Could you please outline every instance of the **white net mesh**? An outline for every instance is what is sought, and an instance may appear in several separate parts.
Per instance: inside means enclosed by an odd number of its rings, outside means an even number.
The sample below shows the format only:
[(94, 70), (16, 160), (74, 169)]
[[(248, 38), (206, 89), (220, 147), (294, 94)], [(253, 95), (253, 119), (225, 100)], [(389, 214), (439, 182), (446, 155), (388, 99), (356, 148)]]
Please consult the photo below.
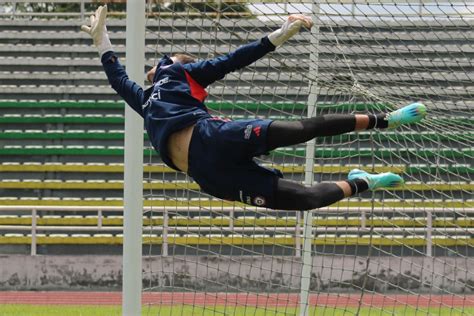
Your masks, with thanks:
[[(312, 212), (312, 220), (311, 256), (304, 256), (311, 267), (309, 275), (302, 275), (303, 217), (301, 212), (273, 211), (215, 199), (203, 193), (191, 179), (164, 166), (150, 148), (146, 201), (148, 222), (146, 244), (148, 255), (144, 269), (150, 314), (156, 306), (162, 315), (290, 315), (297, 313), (312, 315), (334, 314), (338, 311), (353, 314), (427, 314), (453, 315), (474, 313), (472, 291), (473, 272), (468, 271), (472, 261), (473, 159), (473, 72), (474, 6), (467, 1), (403, 2), (391, 3), (382, 0), (361, 4), (348, 4), (344, 1), (319, 1), (319, 5), (308, 3), (271, 4), (252, 1), (239, 3), (181, 3), (149, 4), (147, 24), (147, 55), (150, 65), (164, 54), (186, 52), (201, 59), (224, 54), (247, 42), (260, 38), (278, 27), (289, 13), (304, 13), (313, 16), (316, 25), (311, 31), (305, 30), (274, 52), (241, 71), (233, 73), (210, 87), (207, 105), (213, 114), (234, 119), (259, 117), (288, 120), (330, 113), (342, 113), (387, 111), (419, 100), (427, 105), (429, 114), (424, 123), (400, 128), (393, 131), (370, 131), (316, 139), (314, 155), (310, 155), (312, 170), (305, 167), (307, 146), (303, 145), (278, 149), (259, 161), (280, 169), (287, 179), (303, 182), (307, 172), (316, 182), (346, 179), (349, 170), (356, 167), (373, 172), (391, 171), (402, 174), (407, 184), (400, 189), (369, 192)], [(309, 291), (301, 291), (301, 280), (309, 280)], [(309, 308), (297, 309), (300, 301), (307, 302)]]

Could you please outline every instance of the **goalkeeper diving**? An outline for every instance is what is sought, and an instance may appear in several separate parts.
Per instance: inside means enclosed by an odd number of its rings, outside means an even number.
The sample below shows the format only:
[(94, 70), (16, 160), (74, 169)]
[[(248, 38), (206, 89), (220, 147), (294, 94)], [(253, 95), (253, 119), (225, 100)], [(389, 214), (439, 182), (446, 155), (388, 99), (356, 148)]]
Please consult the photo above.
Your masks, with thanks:
[(251, 64), (283, 44), (304, 27), (310, 29), (313, 25), (311, 18), (303, 15), (290, 15), (281, 28), (258, 40), (242, 46), (229, 54), (200, 62), (186, 54), (177, 54), (170, 57), (165, 55), (146, 75), (152, 86), (145, 90), (129, 79), (112, 47), (106, 28), (107, 6), (101, 6), (91, 18), (90, 26), (82, 26), (82, 30), (90, 34), (99, 52), (104, 69), (112, 88), (143, 118), (149, 138), (154, 148), (159, 152), (164, 163), (174, 169), (188, 174), (199, 184), (202, 191), (222, 199), (237, 201), (256, 206), (282, 210), (307, 210), (324, 207), (343, 199), (368, 190), (397, 187), (403, 184), (403, 178), (393, 173), (370, 174), (354, 168), (348, 175), (348, 179), (331, 183), (319, 183), (309, 187), (296, 182), (285, 180), (279, 170), (266, 168), (258, 164), (253, 158), (280, 147), (302, 143), (317, 137), (332, 136), (359, 130), (394, 128), (404, 124), (418, 123), (426, 115), (426, 107), (420, 103), (414, 103), (389, 113), (367, 114), (331, 114), (294, 121), (285, 121), (265, 119), (253, 119), (231, 120), (211, 116), (204, 102), (207, 96), (206, 87), (228, 74)]

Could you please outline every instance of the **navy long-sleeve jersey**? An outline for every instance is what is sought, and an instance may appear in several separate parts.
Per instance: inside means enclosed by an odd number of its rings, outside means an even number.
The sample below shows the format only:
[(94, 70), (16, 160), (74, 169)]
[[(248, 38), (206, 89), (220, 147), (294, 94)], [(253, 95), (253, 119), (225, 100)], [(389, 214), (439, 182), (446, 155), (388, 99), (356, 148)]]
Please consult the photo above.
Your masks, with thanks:
[(153, 81), (153, 86), (145, 90), (129, 78), (114, 52), (110, 51), (102, 55), (102, 64), (112, 87), (144, 120), (146, 129), (153, 147), (160, 152), (163, 161), (169, 166), (178, 170), (169, 157), (167, 151), (167, 140), (172, 133), (194, 124), (201, 119), (211, 117), (203, 101), (207, 96), (206, 87), (217, 80), (224, 78), (226, 74), (242, 68), (254, 62), (275, 49), (274, 45), (265, 37), (261, 39), (242, 46), (229, 54), (208, 60), (186, 64), (174, 63), (168, 56), (164, 56), (159, 63)]

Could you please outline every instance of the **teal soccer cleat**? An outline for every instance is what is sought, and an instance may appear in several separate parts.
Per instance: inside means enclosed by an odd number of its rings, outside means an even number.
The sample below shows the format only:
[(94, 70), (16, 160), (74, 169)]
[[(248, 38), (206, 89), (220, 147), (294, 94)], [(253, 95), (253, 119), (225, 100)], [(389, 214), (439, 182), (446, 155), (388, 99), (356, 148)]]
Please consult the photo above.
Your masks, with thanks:
[(370, 190), (373, 190), (379, 188), (392, 188), (400, 186), (404, 183), (403, 179), (400, 176), (390, 172), (386, 173), (376, 174), (370, 174), (362, 170), (357, 169), (353, 169), (348, 176), (348, 180), (362, 179), (367, 182)]
[(413, 103), (388, 114), (386, 119), (388, 122), (388, 128), (395, 128), (401, 125), (406, 124), (416, 123), (422, 120), (426, 115), (426, 106), (421, 103)]

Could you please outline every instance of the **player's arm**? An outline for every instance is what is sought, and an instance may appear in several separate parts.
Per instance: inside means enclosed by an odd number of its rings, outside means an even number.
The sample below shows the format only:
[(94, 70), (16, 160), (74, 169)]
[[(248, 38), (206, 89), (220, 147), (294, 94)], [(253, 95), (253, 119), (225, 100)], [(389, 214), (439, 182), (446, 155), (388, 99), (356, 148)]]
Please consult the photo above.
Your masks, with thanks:
[(92, 37), (94, 44), (97, 48), (107, 77), (112, 87), (137, 113), (143, 117), (142, 106), (144, 102), (144, 89), (129, 78), (124, 68), (119, 61), (113, 50), (107, 31), (106, 25), (107, 5), (98, 8), (94, 15), (90, 16), (90, 26), (84, 25), (80, 28)]
[(298, 32), (303, 25), (311, 29), (313, 23), (311, 18), (303, 15), (290, 15), (282, 27), (261, 39), (242, 46), (229, 54), (200, 62), (182, 65), (191, 76), (195, 80), (204, 88), (215, 81), (223, 78), (226, 74), (240, 69), (251, 64), (261, 58), (281, 45)]

